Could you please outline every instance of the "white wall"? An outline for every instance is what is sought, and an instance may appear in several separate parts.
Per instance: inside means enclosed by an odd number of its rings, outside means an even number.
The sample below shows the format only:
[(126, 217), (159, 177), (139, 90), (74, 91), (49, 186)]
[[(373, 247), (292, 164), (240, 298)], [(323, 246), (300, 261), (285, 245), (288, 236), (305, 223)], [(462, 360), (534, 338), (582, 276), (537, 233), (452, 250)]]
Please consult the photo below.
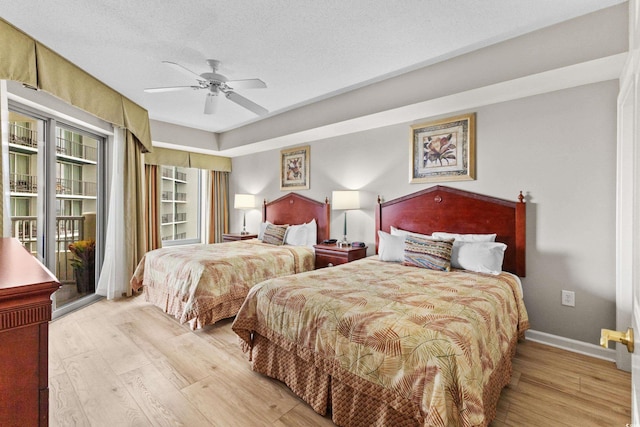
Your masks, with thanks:
[[(515, 201), (519, 191), (523, 190), (527, 197), (527, 276), (523, 281), (532, 329), (597, 345), (601, 328), (615, 328), (615, 187), (616, 165), (616, 111), (617, 81), (609, 81), (474, 109), (477, 121), (477, 181), (443, 184)], [(361, 210), (349, 214), (349, 236), (351, 240), (362, 240), (369, 243), (371, 254), (374, 244), (374, 210), (377, 194), (388, 200), (429, 187), (431, 184), (409, 184), (409, 147), (410, 125), (438, 117), (428, 117), (423, 120), (312, 142), (310, 164), (310, 189), (298, 192), (320, 201), (338, 189), (361, 189)], [(285, 194), (279, 188), (279, 149), (266, 152), (234, 158), (230, 193), (254, 193), (261, 199), (273, 200)], [(576, 308), (560, 306), (561, 289), (576, 291)], [(332, 216), (332, 236), (338, 238), (342, 235), (343, 212), (334, 212)], [(256, 232), (260, 219), (260, 210), (247, 213), (247, 229)], [(241, 227), (242, 213), (232, 211), (231, 229), (238, 232)]]

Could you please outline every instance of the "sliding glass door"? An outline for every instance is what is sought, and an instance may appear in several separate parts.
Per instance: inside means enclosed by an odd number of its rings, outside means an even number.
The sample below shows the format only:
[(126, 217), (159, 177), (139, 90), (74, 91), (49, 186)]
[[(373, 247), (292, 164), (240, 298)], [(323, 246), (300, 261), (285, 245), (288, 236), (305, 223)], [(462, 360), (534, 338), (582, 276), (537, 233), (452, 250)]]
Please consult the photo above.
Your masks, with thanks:
[(100, 262), (96, 257), (97, 249), (102, 243), (100, 225), (102, 218), (102, 160), (104, 138), (31, 111), (23, 111), (16, 107), (9, 113), (9, 147), (11, 230), (12, 236), (18, 238), (29, 252), (39, 258), (56, 276), (63, 286), (53, 296), (54, 315), (58, 310), (73, 308), (94, 295)]

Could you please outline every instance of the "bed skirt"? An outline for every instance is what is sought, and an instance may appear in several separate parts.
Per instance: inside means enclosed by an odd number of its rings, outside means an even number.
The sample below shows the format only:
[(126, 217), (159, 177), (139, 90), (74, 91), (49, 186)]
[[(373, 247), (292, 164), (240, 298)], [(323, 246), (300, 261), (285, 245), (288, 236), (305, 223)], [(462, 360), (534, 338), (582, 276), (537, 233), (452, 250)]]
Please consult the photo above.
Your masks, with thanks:
[(245, 298), (245, 295), (222, 302), (215, 305), (205, 312), (196, 312), (196, 317), (189, 319), (183, 319), (184, 307), (185, 302), (168, 293), (163, 289), (146, 286), (143, 289), (145, 300), (155, 305), (174, 317), (182, 323), (188, 323), (191, 329), (195, 330), (223, 319), (234, 317), (238, 312)]
[[(414, 402), (396, 398), (391, 404), (384, 396), (389, 390), (382, 390), (375, 385), (364, 381), (342, 381), (333, 377), (310, 362), (304, 360), (292, 352), (286, 350), (260, 335), (254, 334), (251, 352), (252, 370), (283, 382), (299, 397), (312, 407), (314, 411), (323, 416), (330, 414), (332, 420), (336, 425), (346, 427), (392, 426), (399, 427), (439, 425), (437, 420), (429, 420), (428, 414), (422, 414)], [(512, 370), (512, 359), (515, 355), (517, 339), (514, 338), (509, 349), (485, 386), (483, 393), (485, 420), (484, 426), (488, 425), (496, 415), (496, 409), (502, 388), (510, 382)]]

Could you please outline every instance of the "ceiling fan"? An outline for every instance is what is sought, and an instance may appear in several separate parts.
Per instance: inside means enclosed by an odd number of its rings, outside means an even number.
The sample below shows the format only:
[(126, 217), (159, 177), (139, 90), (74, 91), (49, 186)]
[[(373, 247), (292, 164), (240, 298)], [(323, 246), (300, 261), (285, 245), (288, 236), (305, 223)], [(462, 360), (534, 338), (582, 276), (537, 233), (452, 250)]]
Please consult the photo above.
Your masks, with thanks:
[(217, 73), (220, 61), (214, 59), (206, 60), (213, 72), (198, 74), (177, 63), (168, 61), (161, 61), (164, 63), (196, 80), (197, 84), (189, 86), (182, 86), (151, 88), (144, 89), (145, 92), (153, 93), (175, 91), (191, 89), (196, 90), (204, 89), (208, 90), (207, 96), (205, 101), (204, 114), (212, 114), (216, 111), (218, 95), (221, 93), (229, 100), (253, 112), (258, 115), (264, 115), (268, 113), (268, 110), (261, 106), (235, 92), (234, 89), (248, 89), (267, 88), (266, 83), (261, 80), (256, 78), (252, 79), (230, 80), (225, 76)]

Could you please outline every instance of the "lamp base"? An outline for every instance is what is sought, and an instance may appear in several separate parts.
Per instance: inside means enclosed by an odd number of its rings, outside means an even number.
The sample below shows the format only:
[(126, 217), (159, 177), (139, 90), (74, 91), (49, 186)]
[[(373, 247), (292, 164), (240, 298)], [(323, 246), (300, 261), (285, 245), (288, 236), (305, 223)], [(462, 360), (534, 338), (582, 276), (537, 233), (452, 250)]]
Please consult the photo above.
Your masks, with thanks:
[(246, 235), (250, 234), (249, 232), (244, 229), (240, 232), (240, 235)]
[(350, 246), (350, 242), (348, 240), (346, 235), (344, 235), (342, 240), (341, 240), (337, 242), (337, 246), (341, 248), (349, 247)]

